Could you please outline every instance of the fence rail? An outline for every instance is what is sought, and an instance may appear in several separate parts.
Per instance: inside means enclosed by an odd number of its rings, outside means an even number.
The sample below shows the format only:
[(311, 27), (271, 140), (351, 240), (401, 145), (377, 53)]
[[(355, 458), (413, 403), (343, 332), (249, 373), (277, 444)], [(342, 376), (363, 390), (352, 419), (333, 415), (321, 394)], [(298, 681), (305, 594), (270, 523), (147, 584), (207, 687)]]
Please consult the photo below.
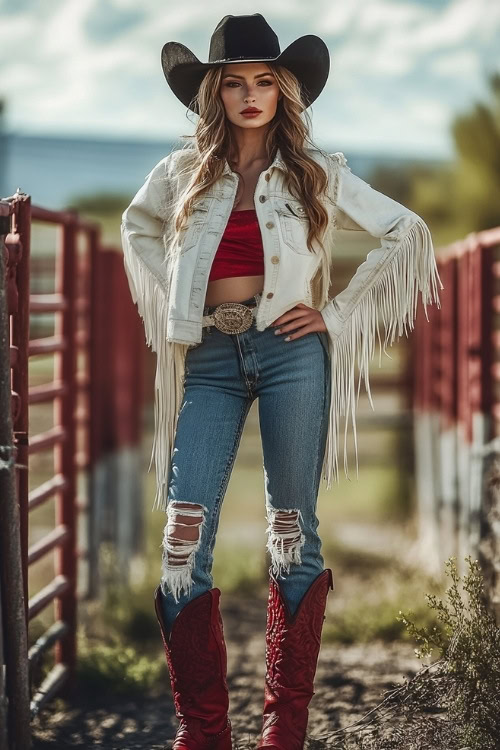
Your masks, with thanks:
[(443, 282), (442, 309), (429, 309), (429, 324), (420, 309), (416, 320), (415, 349), (414, 430), (417, 490), (422, 558), (432, 570), (437, 570), (445, 559), (454, 554), (463, 573), (465, 555), (470, 554), (479, 559), (487, 581), (490, 601), (498, 617), (500, 613), (500, 565), (497, 508), (488, 505), (500, 433), (500, 248), (500, 227), (471, 235), (440, 250), (437, 257), (440, 276)]

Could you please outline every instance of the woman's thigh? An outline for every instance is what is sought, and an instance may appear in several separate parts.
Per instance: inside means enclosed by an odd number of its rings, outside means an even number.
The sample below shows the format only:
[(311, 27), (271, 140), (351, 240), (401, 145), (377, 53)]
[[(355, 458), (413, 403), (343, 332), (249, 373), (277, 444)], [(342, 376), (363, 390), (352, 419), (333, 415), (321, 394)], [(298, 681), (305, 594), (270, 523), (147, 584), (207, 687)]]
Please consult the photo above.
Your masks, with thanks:
[(266, 503), (276, 508), (299, 508), (306, 511), (316, 502), (326, 441), (330, 396), (330, 371), (327, 344), (317, 331), (287, 342), (280, 338), (266, 355), (267, 368), (261, 367), (262, 376), (259, 389), (259, 416), (266, 476)]
[(188, 502), (201, 504), (212, 517), (210, 532), (214, 533), (213, 522), (223, 498), (236, 455), (247, 414), (252, 402), (245, 396), (227, 392), (224, 388), (207, 386), (202, 384), (192, 385), (188, 383), (185, 388), (183, 401), (179, 414), (170, 469), (168, 492), (168, 504), (174, 501), (184, 503)]
[(164, 590), (169, 589), (177, 595), (183, 590), (190, 594), (193, 582), (198, 593), (211, 587), (212, 552), (219, 521), (221, 506), (234, 463), (245, 421), (252, 402), (243, 384), (239, 383), (237, 355), (231, 342), (205, 333), (202, 344), (188, 351), (185, 366), (184, 395), (179, 413), (169, 473), (167, 515), (163, 541), (162, 581)]
[(185, 362), (184, 393), (178, 419), (170, 469), (168, 498), (180, 501), (195, 501), (211, 507), (220, 502), (222, 492), (237, 450), (247, 413), (252, 403), (239, 370), (237, 351), (232, 341), (224, 334), (204, 329), (202, 344), (188, 350)]

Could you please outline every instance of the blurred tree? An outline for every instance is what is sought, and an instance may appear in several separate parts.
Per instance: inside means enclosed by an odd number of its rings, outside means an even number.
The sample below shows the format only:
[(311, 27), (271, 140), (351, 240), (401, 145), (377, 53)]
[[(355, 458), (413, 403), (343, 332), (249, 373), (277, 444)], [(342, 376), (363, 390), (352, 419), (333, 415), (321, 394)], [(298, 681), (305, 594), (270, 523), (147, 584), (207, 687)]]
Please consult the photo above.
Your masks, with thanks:
[(103, 244), (120, 248), (121, 244), (120, 229), (121, 215), (130, 202), (132, 196), (124, 194), (109, 192), (96, 192), (88, 194), (73, 196), (65, 206), (65, 210), (72, 210), (91, 221), (98, 223), (101, 228)]
[(459, 214), (468, 217), (472, 229), (477, 230), (500, 225), (500, 73), (494, 73), (488, 78), (491, 91), (491, 101), (487, 103), (477, 102), (470, 112), (457, 116), (452, 123), (452, 132), (458, 153), (456, 192), (456, 209)]
[(411, 182), (411, 173), (410, 169), (404, 167), (379, 165), (372, 170), (369, 177), (370, 183), (376, 189), (406, 205), (410, 201), (412, 189)]
[(451, 123), (451, 132), (454, 140), (457, 156), (453, 163), (435, 170), (421, 171), (417, 169), (412, 186), (412, 208), (430, 222), (438, 244), (445, 244), (472, 231), (478, 231), (500, 225), (500, 73), (492, 73), (488, 80), (491, 96), (488, 102), (476, 102), (469, 111), (456, 115)]
[(104, 192), (100, 193), (96, 193), (74, 196), (65, 206), (66, 210), (75, 210), (80, 213), (97, 217), (112, 216), (123, 212), (130, 202), (130, 196), (119, 193)]
[(500, 72), (490, 74), (488, 82), (491, 95), (487, 102), (477, 102), (466, 112), (456, 115), (450, 125), (457, 156), (451, 163), (413, 162), (407, 166), (401, 165), (378, 167), (369, 175), (370, 184), (418, 213), (429, 223), (436, 245), (446, 244), (473, 231), (478, 231), (500, 225)]

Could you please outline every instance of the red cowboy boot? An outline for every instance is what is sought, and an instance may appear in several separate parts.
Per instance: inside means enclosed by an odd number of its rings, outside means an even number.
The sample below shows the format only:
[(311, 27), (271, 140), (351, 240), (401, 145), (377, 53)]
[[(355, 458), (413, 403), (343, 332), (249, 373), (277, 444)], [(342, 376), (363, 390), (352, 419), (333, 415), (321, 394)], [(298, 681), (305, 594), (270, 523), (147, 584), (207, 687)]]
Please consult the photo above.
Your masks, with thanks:
[(159, 622), (168, 666), (176, 714), (180, 722), (171, 750), (232, 750), (231, 723), (228, 716), (229, 700), (226, 678), (227, 657), (222, 620), (219, 609), (220, 589), (213, 588), (198, 596), (185, 605), (175, 618), (169, 638), (162, 611), (160, 586), (157, 586), (154, 597), (156, 614)]
[(300, 602), (292, 618), (275, 578), (270, 574), (266, 637), (266, 670), (262, 736), (258, 745), (258, 750), (303, 750), (308, 720), (308, 705), (314, 693), (313, 687), (321, 639), (328, 588), (334, 589), (333, 576), (331, 569), (325, 569), (312, 583)]

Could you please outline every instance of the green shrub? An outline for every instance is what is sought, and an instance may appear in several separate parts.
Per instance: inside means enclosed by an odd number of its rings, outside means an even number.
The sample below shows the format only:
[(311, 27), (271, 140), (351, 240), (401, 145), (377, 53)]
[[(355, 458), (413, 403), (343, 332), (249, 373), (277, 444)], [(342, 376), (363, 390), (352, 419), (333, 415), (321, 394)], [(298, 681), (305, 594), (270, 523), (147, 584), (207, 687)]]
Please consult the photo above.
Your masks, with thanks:
[(469, 568), (462, 581), (457, 571), (455, 556), (444, 563), (453, 583), (446, 590), (446, 601), (433, 594), (426, 594), (427, 605), (437, 618), (438, 625), (417, 626), (412, 618), (414, 612), (400, 613), (396, 619), (404, 623), (408, 633), (421, 647), (414, 650), (421, 660), (437, 653), (437, 658), (424, 665), (411, 679), (388, 693), (382, 702), (350, 726), (329, 734), (325, 741), (310, 743), (309, 749), (329, 748), (335, 750), (440, 750), (495, 750), (499, 748), (500, 728), (500, 631), (488, 606), (483, 590), (483, 579), (478, 562), (469, 555), (465, 559)]
[[(369, 643), (376, 639), (387, 642), (412, 640), (403, 623), (396, 618), (401, 608), (418, 601), (422, 588), (426, 587), (435, 593), (443, 591), (442, 583), (422, 573), (412, 565), (406, 564), (404, 559), (347, 545), (338, 538), (323, 545), (325, 556), (341, 582), (340, 588), (350, 592), (343, 603), (335, 608), (336, 600), (332, 597), (332, 615), (325, 623), (322, 636), (325, 642), (336, 642), (346, 644)], [(421, 602), (416, 613), (420, 622), (430, 626), (438, 624), (435, 615)]]
[(413, 637), (422, 644), (420, 649), (416, 649), (417, 656), (423, 659), (438, 650), (440, 655), (434, 671), (435, 695), (439, 703), (447, 712), (447, 721), (453, 726), (458, 742), (456, 747), (466, 745), (473, 750), (496, 750), (500, 736), (500, 631), (488, 606), (483, 589), (483, 579), (478, 561), (469, 557), (465, 558), (470, 571), (464, 576), (462, 586), (468, 597), (463, 597), (459, 589), (461, 579), (457, 572), (456, 558), (452, 557), (445, 563), (453, 583), (446, 592), (448, 601), (444, 602), (433, 595), (427, 595), (428, 606), (435, 611), (444, 629), (418, 628), (410, 618), (401, 613), (400, 617)]
[(107, 695), (115, 697), (119, 695), (134, 696), (142, 696), (145, 692), (155, 687), (160, 681), (164, 680), (166, 667), (163, 659), (145, 654), (141, 654), (136, 648), (124, 642), (117, 637), (113, 638), (111, 643), (92, 642), (81, 628), (78, 633), (78, 650), (77, 677), (79, 692), (89, 698), (94, 697), (100, 700)]

